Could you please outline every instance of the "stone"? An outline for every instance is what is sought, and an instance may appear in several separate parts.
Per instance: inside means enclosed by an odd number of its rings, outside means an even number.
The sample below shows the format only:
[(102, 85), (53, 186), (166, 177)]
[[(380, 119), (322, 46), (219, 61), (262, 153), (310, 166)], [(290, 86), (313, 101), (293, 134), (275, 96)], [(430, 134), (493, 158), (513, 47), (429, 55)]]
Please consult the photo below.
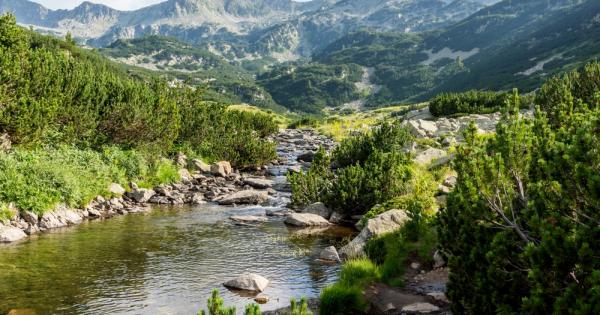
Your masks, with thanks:
[(142, 189), (137, 189), (132, 191), (128, 193), (128, 196), (133, 200), (138, 203), (145, 203), (147, 202), (156, 194), (154, 190), (147, 189), (141, 188)]
[(67, 223), (60, 220), (59, 219), (54, 212), (48, 212), (43, 214), (40, 220), (39, 226), (44, 229), (52, 229), (59, 228), (67, 226)]
[(211, 165), (210, 170), (211, 174), (215, 175), (216, 176), (225, 177), (233, 172), (232, 167), (230, 163), (226, 161), (222, 161)]
[(333, 246), (329, 246), (321, 251), (319, 258), (322, 260), (340, 262), (341, 260), (337, 251), (335, 247)]
[(439, 301), (445, 303), (450, 303), (449, 299), (446, 296), (444, 292), (431, 292), (426, 295), (429, 296), (433, 298), (437, 301)]
[(353, 258), (359, 256), (364, 255), (364, 248), (366, 244), (371, 238), (385, 234), (394, 232), (402, 227), (407, 222), (410, 220), (408, 214), (403, 210), (398, 210), (394, 209), (383, 213), (373, 218), (368, 220), (358, 236), (345, 246), (340, 249), (340, 253), (346, 258)]
[(108, 188), (108, 190), (111, 194), (119, 196), (125, 194), (126, 190), (120, 184), (116, 183), (111, 183)]
[(341, 213), (337, 212), (332, 212), (332, 213), (329, 219), (329, 222), (333, 224), (339, 224), (343, 222), (344, 217)]
[(265, 191), (244, 190), (237, 192), (221, 197), (217, 201), (221, 205), (246, 204), (262, 204), (268, 200), (268, 193)]
[(421, 265), (417, 262), (412, 262), (410, 265), (411, 269), (416, 270), (420, 269)]
[(448, 164), (454, 160), (455, 156), (455, 154), (451, 154), (437, 159), (432, 162), (429, 166), (429, 169), (433, 169), (438, 168), (444, 166)]
[(436, 312), (440, 310), (439, 307), (429, 303), (413, 303), (402, 307), (402, 311), (404, 312), (421, 313), (429, 313)]
[(27, 237), (27, 234), (22, 230), (16, 227), (8, 226), (0, 226), (0, 243), (8, 243), (18, 241)]
[(193, 159), (188, 163), (188, 167), (191, 169), (199, 171), (203, 173), (210, 173), (211, 171), (211, 166), (201, 160), (197, 159)]
[(182, 180), (183, 181), (189, 181), (193, 178), (189, 171), (187, 169), (183, 168), (182, 168), (178, 170), (178, 174)]
[(444, 267), (446, 263), (443, 257), (443, 256), (439, 250), (436, 250), (433, 257), (434, 263), (434, 268), (439, 268)]
[(414, 159), (416, 163), (420, 164), (425, 165), (429, 164), (435, 160), (445, 157), (448, 155), (446, 151), (439, 149), (433, 148), (429, 148), (417, 154)]
[(267, 209), (266, 212), (266, 216), (275, 217), (284, 217), (292, 213), (294, 213), (293, 211), (288, 209), (282, 210), (275, 210)]
[(232, 279), (224, 283), (224, 286), (229, 288), (248, 291), (261, 292), (268, 286), (269, 280), (259, 275), (251, 273), (245, 273), (234, 279)]
[(88, 211), (89, 217), (94, 218), (98, 218), (102, 216), (99, 210), (93, 208), (89, 208)]
[(237, 222), (248, 223), (253, 223), (266, 222), (269, 220), (265, 217), (254, 216), (248, 215), (244, 215), (246, 216), (232, 216), (231, 215), (230, 220)]
[(284, 223), (294, 226), (299, 227), (325, 226), (330, 225), (329, 221), (321, 216), (315, 214), (307, 213), (292, 213), (286, 217)]
[(197, 192), (199, 193), (194, 193), (191, 198), (191, 204), (196, 205), (201, 205), (206, 203), (206, 201), (204, 199), (204, 195), (205, 194)]
[(182, 152), (178, 152), (176, 162), (177, 160), (177, 164), (180, 168), (184, 168), (187, 166), (188, 162), (188, 157)]
[(5, 152), (7, 152), (11, 150), (12, 144), (10, 137), (7, 133), (3, 133), (5, 134), (0, 135), (0, 151)]
[(450, 188), (454, 188), (456, 186), (457, 182), (457, 177), (455, 176), (449, 176), (444, 180), (443, 185)]
[(39, 219), (38, 215), (30, 211), (26, 211), (21, 213), (21, 217), (28, 223), (32, 225), (37, 225), (39, 220)]
[(438, 187), (438, 191), (439, 193), (447, 195), (448, 194), (451, 192), (451, 188), (447, 186), (443, 185), (439, 185)]
[(268, 303), (270, 299), (269, 296), (260, 294), (262, 295), (260, 295), (255, 297), (254, 300), (256, 303), (260, 304), (264, 304)]
[(245, 178), (244, 183), (254, 188), (259, 189), (265, 189), (270, 188), (272, 187), (274, 183), (272, 180), (257, 178)]
[(318, 215), (328, 220), (331, 216), (332, 212), (332, 210), (327, 207), (322, 202), (318, 202), (308, 206), (301, 211), (301, 213), (309, 213)]
[(311, 162), (314, 160), (316, 153), (312, 151), (309, 151), (299, 155), (297, 158), (298, 161)]

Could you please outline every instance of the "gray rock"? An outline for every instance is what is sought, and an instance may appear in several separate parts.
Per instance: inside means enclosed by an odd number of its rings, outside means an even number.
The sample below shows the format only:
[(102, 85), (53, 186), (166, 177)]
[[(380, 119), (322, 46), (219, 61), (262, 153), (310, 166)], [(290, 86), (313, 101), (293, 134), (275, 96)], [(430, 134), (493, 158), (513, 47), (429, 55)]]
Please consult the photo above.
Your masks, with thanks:
[(284, 217), (292, 213), (294, 213), (294, 211), (288, 209), (282, 210), (274, 210), (268, 209), (266, 210), (266, 214), (267, 216), (276, 217)]
[(210, 173), (211, 171), (211, 166), (208, 164), (198, 159), (194, 159), (188, 163), (188, 167), (191, 169), (199, 171), (203, 173)]
[(247, 215), (245, 216), (232, 216), (231, 215), (230, 220), (237, 222), (248, 223), (255, 223), (266, 222), (269, 220), (265, 217), (263, 217)]
[(199, 205), (207, 203), (206, 202), (204, 199), (204, 194), (202, 193), (194, 193), (191, 198), (191, 203), (195, 205)]
[(137, 189), (132, 191), (128, 193), (128, 196), (133, 200), (138, 203), (145, 203), (147, 202), (156, 194), (154, 190), (147, 189), (141, 188), (142, 189)]
[(93, 208), (89, 208), (88, 211), (89, 217), (94, 218), (98, 218), (102, 216), (99, 210)]
[(11, 150), (12, 144), (10, 137), (7, 133), (5, 133), (0, 135), (0, 151), (5, 152), (7, 152)]
[(121, 195), (125, 194), (126, 190), (119, 184), (117, 183), (113, 183), (109, 185), (108, 190), (111, 194), (121, 196)]
[(266, 191), (245, 190), (237, 192), (222, 197), (216, 200), (220, 205), (245, 204), (262, 204), (268, 200), (268, 194)]
[(309, 213), (318, 215), (328, 220), (331, 216), (332, 212), (332, 210), (328, 208), (321, 202), (318, 202), (308, 206), (301, 211), (301, 213)]
[(225, 177), (233, 172), (232, 167), (230, 163), (226, 161), (222, 161), (211, 165), (210, 167), (210, 171), (213, 175), (223, 177)]
[(340, 224), (344, 218), (344, 216), (338, 212), (332, 212), (332, 213), (329, 219), (329, 222), (333, 224)]
[(307, 213), (293, 213), (288, 215), (284, 222), (289, 225), (300, 227), (325, 226), (330, 225), (330, 222), (321, 216), (315, 214)]
[(403, 312), (420, 313), (429, 313), (436, 312), (440, 310), (440, 308), (434, 305), (429, 303), (419, 302), (420, 303), (415, 303), (404, 306), (402, 309)]
[(414, 159), (416, 163), (424, 165), (430, 164), (433, 161), (447, 156), (448, 155), (446, 151), (439, 149), (434, 148), (430, 148), (417, 154)]
[(17, 241), (27, 237), (27, 234), (20, 229), (15, 227), (9, 226), (0, 226), (0, 243), (8, 243)]
[(269, 285), (269, 280), (259, 275), (250, 273), (246, 273), (234, 279), (232, 279), (224, 283), (224, 286), (230, 288), (241, 290), (252, 291), (257, 292), (261, 292)]
[(245, 178), (244, 183), (254, 188), (261, 189), (265, 189), (270, 188), (272, 187), (274, 183), (272, 180), (257, 178)]
[(335, 247), (333, 246), (329, 246), (321, 251), (320, 256), (319, 256), (321, 260), (331, 261), (340, 262), (341, 260), (337, 251)]
[(430, 164), (428, 168), (430, 169), (434, 169), (439, 167), (447, 165), (454, 160), (454, 159), (456, 155), (454, 154), (450, 154), (435, 160)]
[(28, 223), (32, 225), (37, 225), (39, 220), (39, 219), (38, 215), (34, 213), (29, 211), (26, 211), (21, 213), (21, 217)]
[(375, 217), (368, 220), (358, 236), (340, 250), (340, 254), (347, 258), (353, 258), (364, 254), (364, 248), (366, 244), (371, 238), (388, 233), (394, 232), (402, 227), (405, 223), (409, 221), (410, 219), (406, 212), (402, 210), (390, 210)]
[(316, 153), (312, 151), (309, 151), (299, 155), (297, 158), (298, 161), (311, 162), (313, 162)]
[(444, 180), (443, 185), (450, 188), (454, 188), (456, 186), (457, 182), (457, 177), (455, 176), (449, 176)]
[(446, 263), (440, 251), (438, 249), (434, 254), (433, 258), (434, 262), (434, 268), (439, 268), (444, 267)]

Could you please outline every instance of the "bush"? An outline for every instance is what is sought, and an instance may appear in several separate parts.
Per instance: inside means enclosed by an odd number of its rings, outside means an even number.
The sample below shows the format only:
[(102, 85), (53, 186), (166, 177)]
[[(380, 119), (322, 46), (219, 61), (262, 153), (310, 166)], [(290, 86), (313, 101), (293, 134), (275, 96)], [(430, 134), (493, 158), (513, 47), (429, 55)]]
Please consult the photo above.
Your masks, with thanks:
[(372, 262), (368, 258), (356, 259), (345, 262), (341, 269), (339, 284), (349, 287), (354, 286), (363, 287), (376, 281), (379, 280), (380, 276), (379, 271), (377, 265)]
[(292, 189), (291, 201), (293, 206), (300, 207), (304, 207), (321, 200), (323, 196), (327, 194), (332, 184), (333, 174), (330, 169), (330, 158), (322, 147), (316, 154), (314, 159), (308, 171), (303, 173), (289, 173), (287, 177)]
[(459, 114), (464, 114), (489, 113), (496, 112), (505, 107), (505, 103), (511, 94), (503, 93), (483, 91), (469, 91), (462, 93), (443, 93), (438, 95), (431, 100), (429, 106), (430, 111), (433, 115), (438, 117)]
[[(570, 93), (561, 86), (552, 83), (541, 93), (558, 97), (546, 98), (548, 107), (559, 111), (549, 114), (538, 110), (533, 121), (518, 116), (519, 98), (516, 94), (511, 101), (508, 113), (497, 127), (496, 138), (479, 138), (474, 127), (466, 134), (466, 145), (458, 148), (455, 166), (459, 175), (456, 189), (449, 195), (447, 208), (441, 212), (438, 233), (443, 250), (449, 254), (450, 281), (447, 286), (454, 313), (469, 314), (513, 313), (518, 314), (594, 314), (600, 312), (600, 275), (600, 241), (600, 179), (599, 175), (600, 141), (597, 136), (600, 125), (600, 108), (592, 106), (581, 106), (572, 111), (570, 106), (565, 108), (561, 100)], [(560, 128), (554, 126), (558, 121)]]
[(368, 306), (362, 293), (362, 288), (358, 287), (348, 287), (338, 284), (334, 284), (323, 289), (323, 290), (320, 296), (320, 306), (319, 310), (320, 314), (337, 315), (345, 315), (364, 314), (364, 313)]

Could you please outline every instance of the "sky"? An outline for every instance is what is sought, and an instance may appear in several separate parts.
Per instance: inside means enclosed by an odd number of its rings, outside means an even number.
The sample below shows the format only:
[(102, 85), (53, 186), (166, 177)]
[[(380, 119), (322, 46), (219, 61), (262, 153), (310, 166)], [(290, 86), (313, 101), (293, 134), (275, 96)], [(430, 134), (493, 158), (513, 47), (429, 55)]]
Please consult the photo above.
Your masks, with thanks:
[[(91, 2), (97, 3), (101, 3), (113, 8), (121, 10), (133, 10), (153, 4), (166, 1), (167, 0), (91, 0)], [(75, 7), (85, 0), (31, 0), (41, 4), (48, 8), (53, 9), (71, 9)], [(308, 1), (306, 0), (295, 0), (298, 1)]]

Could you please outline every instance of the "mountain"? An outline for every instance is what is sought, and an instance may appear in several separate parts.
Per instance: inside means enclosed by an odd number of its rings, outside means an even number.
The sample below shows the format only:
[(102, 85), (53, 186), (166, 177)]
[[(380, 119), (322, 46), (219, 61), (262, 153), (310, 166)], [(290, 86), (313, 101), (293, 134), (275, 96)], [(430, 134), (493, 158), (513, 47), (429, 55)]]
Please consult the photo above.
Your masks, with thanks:
[(488, 0), (316, 0), (306, 2), (298, 2), (290, 0), (171, 0), (134, 11), (121, 12), (102, 5), (85, 2), (73, 10), (50, 10), (27, 0), (0, 0), (0, 11), (14, 13), (20, 23), (35, 26), (38, 30), (58, 34), (70, 33), (82, 43), (97, 47), (105, 47), (119, 39), (132, 39), (152, 35), (170, 36), (185, 42), (202, 45), (230, 60), (239, 62), (266, 58), (269, 62), (286, 61), (309, 57), (318, 50), (349, 32), (367, 27), (377, 30), (409, 32), (437, 29), (461, 20), (494, 1)]

